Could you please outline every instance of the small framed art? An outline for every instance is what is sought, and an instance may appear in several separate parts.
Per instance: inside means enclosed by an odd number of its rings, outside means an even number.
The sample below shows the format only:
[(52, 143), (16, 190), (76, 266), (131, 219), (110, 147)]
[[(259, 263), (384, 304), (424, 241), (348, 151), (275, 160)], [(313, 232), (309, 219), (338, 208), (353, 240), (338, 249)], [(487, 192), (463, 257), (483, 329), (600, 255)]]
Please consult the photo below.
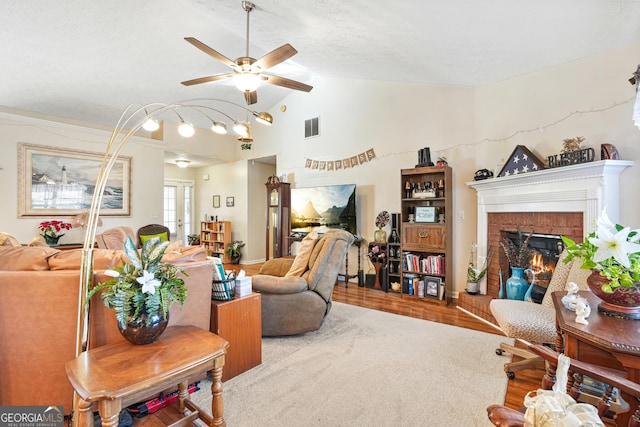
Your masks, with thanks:
[(213, 198), (213, 208), (220, 208), (220, 195), (214, 195)]
[(234, 205), (234, 197), (232, 196), (226, 198), (226, 206), (229, 207), (233, 207)]
[(423, 278), (425, 285), (425, 296), (427, 297), (439, 299), (439, 291), (441, 282), (441, 278), (429, 276), (424, 276)]
[(415, 222), (420, 223), (432, 223), (436, 222), (436, 206), (428, 206), (426, 207), (415, 207)]

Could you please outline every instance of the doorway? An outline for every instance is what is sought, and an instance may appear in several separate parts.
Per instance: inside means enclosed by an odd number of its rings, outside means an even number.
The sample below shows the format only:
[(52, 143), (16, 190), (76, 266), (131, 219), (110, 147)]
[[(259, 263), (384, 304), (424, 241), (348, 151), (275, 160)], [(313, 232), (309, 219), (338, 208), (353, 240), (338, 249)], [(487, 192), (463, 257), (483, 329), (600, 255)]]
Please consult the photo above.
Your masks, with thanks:
[(194, 183), (190, 180), (179, 180), (167, 179), (164, 183), (164, 208), (163, 221), (164, 225), (168, 227), (171, 233), (170, 240), (182, 240), (185, 245), (188, 241), (188, 235), (194, 233), (193, 222), (193, 192)]

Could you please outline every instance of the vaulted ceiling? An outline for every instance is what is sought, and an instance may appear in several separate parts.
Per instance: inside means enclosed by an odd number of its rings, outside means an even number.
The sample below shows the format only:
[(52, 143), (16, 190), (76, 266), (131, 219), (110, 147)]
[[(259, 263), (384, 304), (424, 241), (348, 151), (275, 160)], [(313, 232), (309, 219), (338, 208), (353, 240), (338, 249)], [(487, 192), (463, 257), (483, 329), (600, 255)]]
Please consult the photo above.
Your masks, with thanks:
[[(270, 72), (313, 85), (314, 76), (475, 87), (497, 82), (640, 41), (640, 2), (636, 0), (482, 0), (397, 0), (255, 0), (256, 8), (251, 14), (249, 54), (256, 58), (288, 42), (300, 52)], [(184, 37), (193, 36), (231, 59), (245, 55), (246, 15), (239, 0), (67, 0), (61, 1), (3, 0), (0, 20), (2, 75), (0, 82), (0, 105), (112, 126), (123, 109), (131, 103), (166, 102), (209, 96), (243, 104), (243, 96), (229, 81), (186, 87), (180, 81), (226, 72), (230, 69), (184, 41)], [(265, 84), (259, 88), (257, 110), (268, 110), (292, 90)]]

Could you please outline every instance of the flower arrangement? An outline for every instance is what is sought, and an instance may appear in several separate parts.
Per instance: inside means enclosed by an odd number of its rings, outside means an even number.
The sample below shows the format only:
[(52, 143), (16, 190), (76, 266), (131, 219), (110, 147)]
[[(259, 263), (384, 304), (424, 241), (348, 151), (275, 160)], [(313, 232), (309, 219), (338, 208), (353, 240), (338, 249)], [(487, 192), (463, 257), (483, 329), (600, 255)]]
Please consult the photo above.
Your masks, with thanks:
[(476, 244), (472, 243), (470, 259), (467, 271), (467, 283), (479, 283), (483, 279), (487, 272), (488, 264), (491, 258), (492, 251), (489, 247), (489, 251), (483, 263), (480, 267), (476, 266), (475, 260)]
[(381, 229), (388, 224), (390, 220), (390, 216), (388, 212), (386, 211), (381, 211), (377, 216), (375, 222), (376, 228)]
[(501, 237), (500, 245), (503, 249), (508, 260), (509, 264), (512, 268), (527, 268), (530, 261), (531, 254), (531, 250), (528, 245), (528, 243), (532, 235), (532, 232), (525, 236), (518, 228), (518, 240), (516, 244), (510, 239), (506, 237)]
[(61, 221), (53, 220), (51, 221), (44, 221), (39, 224), (40, 233), (43, 237), (56, 238), (62, 237), (65, 234), (57, 234), (64, 230), (69, 230), (73, 227), (72, 224)]
[(101, 297), (105, 307), (115, 309), (117, 319), (121, 327), (125, 327), (128, 321), (139, 318), (145, 313), (147, 327), (152, 321), (152, 317), (160, 312), (165, 319), (169, 308), (174, 302), (179, 301), (182, 308), (187, 296), (187, 289), (183, 279), (178, 277), (178, 273), (186, 274), (182, 269), (174, 265), (160, 262), (162, 257), (170, 242), (166, 241), (162, 242), (160, 238), (153, 238), (146, 241), (139, 253), (132, 239), (128, 238), (124, 245), (125, 254), (131, 263), (122, 262), (122, 265), (110, 270), (105, 270), (105, 274), (113, 278), (97, 285), (88, 292), (87, 301), (97, 292), (102, 291)]
[(596, 231), (589, 233), (582, 243), (577, 244), (565, 236), (561, 236), (568, 254), (563, 262), (567, 263), (576, 258), (580, 258), (582, 262), (582, 268), (600, 272), (601, 276), (606, 276), (609, 281), (601, 287), (604, 292), (611, 293), (620, 286), (633, 287), (635, 282), (640, 281), (640, 229), (632, 230), (619, 224), (612, 223), (608, 217), (605, 209), (597, 221)]

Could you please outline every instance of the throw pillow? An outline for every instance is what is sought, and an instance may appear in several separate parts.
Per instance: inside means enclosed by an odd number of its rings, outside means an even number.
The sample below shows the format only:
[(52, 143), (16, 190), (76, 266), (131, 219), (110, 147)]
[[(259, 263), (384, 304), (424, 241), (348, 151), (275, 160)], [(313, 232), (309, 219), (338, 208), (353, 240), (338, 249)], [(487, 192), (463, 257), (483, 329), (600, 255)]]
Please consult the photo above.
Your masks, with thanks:
[(308, 268), (309, 260), (314, 246), (318, 238), (318, 232), (312, 232), (307, 234), (301, 242), (298, 252), (290, 269), (286, 274), (285, 277), (292, 276), (301, 276), (305, 273)]
[(148, 240), (153, 238), (160, 237), (161, 241), (167, 241), (169, 240), (166, 232), (162, 232), (162, 233), (153, 234), (149, 235), (142, 235), (141, 234), (140, 239), (143, 245)]

